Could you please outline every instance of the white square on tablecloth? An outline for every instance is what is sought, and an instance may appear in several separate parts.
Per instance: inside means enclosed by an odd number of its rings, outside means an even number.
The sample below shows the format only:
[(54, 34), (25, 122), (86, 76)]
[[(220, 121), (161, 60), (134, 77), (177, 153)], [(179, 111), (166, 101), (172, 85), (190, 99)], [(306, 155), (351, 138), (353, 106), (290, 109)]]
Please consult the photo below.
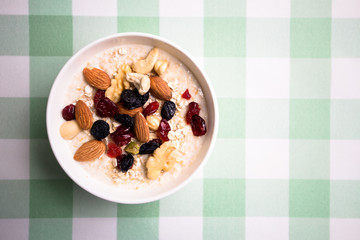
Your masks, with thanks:
[(252, 0), (250, 1), (246, 1), (247, 10), (246, 15), (248, 17), (265, 17), (284, 18), (289, 18), (290, 16), (290, 0), (270, 0), (272, 1), (266, 0)]
[(330, 219), (330, 239), (333, 240), (359, 240), (360, 238), (360, 219)]
[(29, 155), (30, 157), (29, 150), (29, 139), (0, 139), (1, 166), (0, 171), (0, 180), (8, 180), (29, 179), (30, 177), (30, 164)]
[(117, 240), (117, 218), (73, 218), (72, 229), (72, 240), (82, 240), (84, 239), (89, 240), (95, 239), (94, 240), (100, 239), (113, 240)]
[(203, 12), (203, 0), (181, 0), (183, 1), (175, 0), (159, 0), (159, 15), (162, 17), (201, 17), (204, 15)]
[(29, 11), (28, 2), (28, 0), (3, 0), (1, 1), (0, 14), (3, 15), (28, 15)]
[(0, 97), (30, 97), (29, 72), (29, 56), (0, 56)]
[(360, 99), (360, 59), (354, 59), (333, 59), (331, 64), (332, 68), (331, 77), (331, 97), (341, 99)]
[(272, 239), (281, 240), (289, 240), (289, 218), (276, 218), (268, 217), (270, 218), (252, 217), (247, 217), (245, 221), (245, 231), (246, 235), (245, 239), (248, 240)]
[(105, 0), (101, 1), (95, 0), (72, 0), (72, 14), (75, 16), (117, 16), (117, 1), (115, 0)]
[(359, 18), (360, 16), (360, 1), (358, 0), (332, 0), (332, 17), (335, 18)]
[(163, 239), (182, 240), (186, 239), (187, 240), (195, 240), (202, 239), (203, 228), (203, 224), (202, 217), (159, 217), (159, 239)]

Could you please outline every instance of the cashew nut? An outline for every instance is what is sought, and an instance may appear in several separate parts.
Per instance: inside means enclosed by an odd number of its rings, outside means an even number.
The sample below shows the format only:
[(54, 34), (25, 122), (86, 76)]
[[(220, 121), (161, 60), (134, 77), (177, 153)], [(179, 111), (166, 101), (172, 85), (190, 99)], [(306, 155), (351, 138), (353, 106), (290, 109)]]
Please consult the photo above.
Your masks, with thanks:
[(155, 63), (154, 68), (155, 72), (160, 76), (161, 75), (165, 72), (168, 66), (168, 61), (164, 60), (159, 60)]
[(154, 131), (158, 130), (160, 122), (161, 119), (158, 117), (154, 115), (151, 115), (146, 117), (146, 120), (150, 129), (150, 130)]
[(150, 87), (150, 78), (146, 75), (141, 74), (137, 73), (129, 73), (127, 74), (126, 75), (126, 80), (134, 85), (138, 90), (141, 95), (143, 95), (149, 91)]
[(132, 68), (136, 73), (145, 74), (149, 73), (153, 68), (158, 58), (159, 54), (159, 52), (157, 48), (153, 48), (149, 53), (147, 57), (144, 59), (134, 63), (132, 67)]

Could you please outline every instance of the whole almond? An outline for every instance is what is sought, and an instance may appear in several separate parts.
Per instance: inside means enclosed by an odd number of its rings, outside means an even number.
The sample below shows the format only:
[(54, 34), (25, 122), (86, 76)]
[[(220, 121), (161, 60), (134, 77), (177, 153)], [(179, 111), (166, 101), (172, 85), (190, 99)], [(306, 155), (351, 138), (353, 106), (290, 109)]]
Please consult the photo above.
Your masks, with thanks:
[(75, 118), (77, 122), (81, 129), (87, 130), (87, 129), (91, 128), (93, 121), (93, 117), (91, 112), (89, 108), (82, 100), (78, 100), (75, 107)]
[(130, 110), (125, 108), (122, 103), (118, 103), (117, 105), (119, 110), (119, 113), (122, 114), (126, 114), (131, 116), (132, 117), (133, 117), (138, 113), (142, 111), (142, 107), (140, 107)]
[(142, 113), (137, 113), (135, 116), (134, 129), (135, 135), (139, 142), (148, 142), (149, 140), (149, 128), (146, 120)]
[(151, 78), (150, 76), (150, 91), (152, 95), (158, 99), (167, 101), (171, 99), (172, 97), (172, 92), (166, 81), (164, 80), (160, 77), (156, 76), (152, 76)]
[(75, 152), (74, 159), (77, 161), (90, 161), (98, 158), (104, 153), (106, 148), (105, 144), (101, 141), (95, 140), (89, 140), (91, 141), (85, 143)]
[(91, 68), (93, 67), (87, 68), (87, 67), (83, 69), (83, 73), (86, 81), (92, 86), (101, 90), (106, 90), (111, 84), (111, 80), (106, 72), (97, 68)]

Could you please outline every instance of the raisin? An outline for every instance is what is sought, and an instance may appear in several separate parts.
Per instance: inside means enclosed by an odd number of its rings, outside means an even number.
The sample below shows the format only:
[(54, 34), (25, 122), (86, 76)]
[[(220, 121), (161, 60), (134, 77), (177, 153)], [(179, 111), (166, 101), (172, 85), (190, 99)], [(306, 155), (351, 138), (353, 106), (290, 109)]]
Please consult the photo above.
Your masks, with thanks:
[(189, 108), (187, 113), (186, 116), (186, 121), (189, 125), (191, 121), (193, 115), (199, 115), (200, 109), (198, 103), (194, 102), (190, 102), (189, 104)]
[(168, 134), (168, 133), (171, 129), (171, 128), (168, 122), (166, 121), (168, 120), (162, 119), (160, 122), (159, 127), (157, 131), (157, 133), (160, 138), (163, 142), (169, 141)]
[(166, 101), (163, 106), (162, 111), (161, 109), (161, 114), (162, 118), (166, 119), (167, 120), (171, 120), (174, 115), (176, 110), (176, 106), (174, 102), (170, 101)]
[(121, 155), (116, 158), (117, 160), (117, 167), (120, 171), (125, 172), (132, 168), (134, 161), (134, 157), (130, 154), (126, 154), (128, 155), (122, 154), (124, 155)]
[(97, 90), (97, 91), (94, 96), (94, 103), (95, 109), (98, 103), (101, 99), (105, 98), (105, 91), (103, 90)]
[(145, 117), (150, 115), (154, 113), (158, 110), (159, 106), (159, 103), (156, 101), (151, 103), (143, 110), (142, 114), (145, 116), (143, 117)]
[(154, 139), (150, 141), (141, 145), (140, 149), (139, 154), (150, 154), (154, 152), (162, 143), (163, 142), (159, 139)]
[(128, 153), (134, 154), (138, 154), (139, 152), (139, 145), (135, 142), (130, 142), (125, 148), (124, 150)]
[(201, 136), (205, 135), (207, 131), (206, 126), (205, 120), (198, 115), (196, 114), (192, 116), (191, 125), (192, 131), (195, 137), (196, 136)]
[(114, 118), (115, 120), (128, 128), (129, 128), (133, 127), (134, 123), (134, 119), (130, 116), (127, 114), (122, 114), (116, 113), (118, 114), (115, 114)]
[(183, 94), (182, 93), (182, 98), (189, 100), (190, 100), (191, 96), (191, 94), (190, 94), (188, 89), (187, 88)]
[(101, 99), (100, 99), (96, 106), (96, 113), (101, 117), (114, 117), (115, 114), (118, 113), (118, 106), (108, 98), (106, 97)]
[(62, 116), (64, 120), (68, 121), (76, 119), (75, 118), (75, 105), (71, 104), (63, 108), (62, 112)]
[(117, 144), (111, 142), (111, 143), (108, 144), (108, 146), (107, 155), (111, 158), (115, 158), (120, 155), (121, 155), (122, 151), (122, 149), (116, 145)]
[(123, 91), (122, 92), (120, 98), (120, 102), (122, 102), (125, 108), (129, 109), (130, 110), (143, 106), (148, 100), (149, 98), (149, 92), (148, 92), (143, 95), (139, 94), (138, 90), (136, 89), (133, 90), (127, 89)]
[(106, 122), (102, 120), (98, 120), (93, 123), (93, 124), (90, 131), (91, 135), (96, 139), (99, 140), (103, 139), (109, 135), (109, 124)]

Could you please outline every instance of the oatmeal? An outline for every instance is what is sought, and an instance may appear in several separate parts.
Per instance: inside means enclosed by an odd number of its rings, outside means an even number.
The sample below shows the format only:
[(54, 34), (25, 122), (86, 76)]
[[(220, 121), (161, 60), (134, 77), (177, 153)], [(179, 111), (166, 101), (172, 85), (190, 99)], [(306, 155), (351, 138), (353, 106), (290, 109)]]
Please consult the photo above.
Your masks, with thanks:
[(202, 146), (206, 132), (207, 108), (201, 88), (191, 72), (178, 60), (164, 51), (150, 46), (140, 45), (127, 45), (107, 50), (93, 57), (84, 65), (84, 69), (76, 75), (69, 89), (66, 105), (61, 113), (65, 121), (60, 130), (61, 136), (67, 140), (74, 154), (74, 159), (84, 166), (90, 177), (96, 177), (109, 180), (114, 183), (132, 185), (162, 183), (178, 176), (182, 170), (192, 164)]

